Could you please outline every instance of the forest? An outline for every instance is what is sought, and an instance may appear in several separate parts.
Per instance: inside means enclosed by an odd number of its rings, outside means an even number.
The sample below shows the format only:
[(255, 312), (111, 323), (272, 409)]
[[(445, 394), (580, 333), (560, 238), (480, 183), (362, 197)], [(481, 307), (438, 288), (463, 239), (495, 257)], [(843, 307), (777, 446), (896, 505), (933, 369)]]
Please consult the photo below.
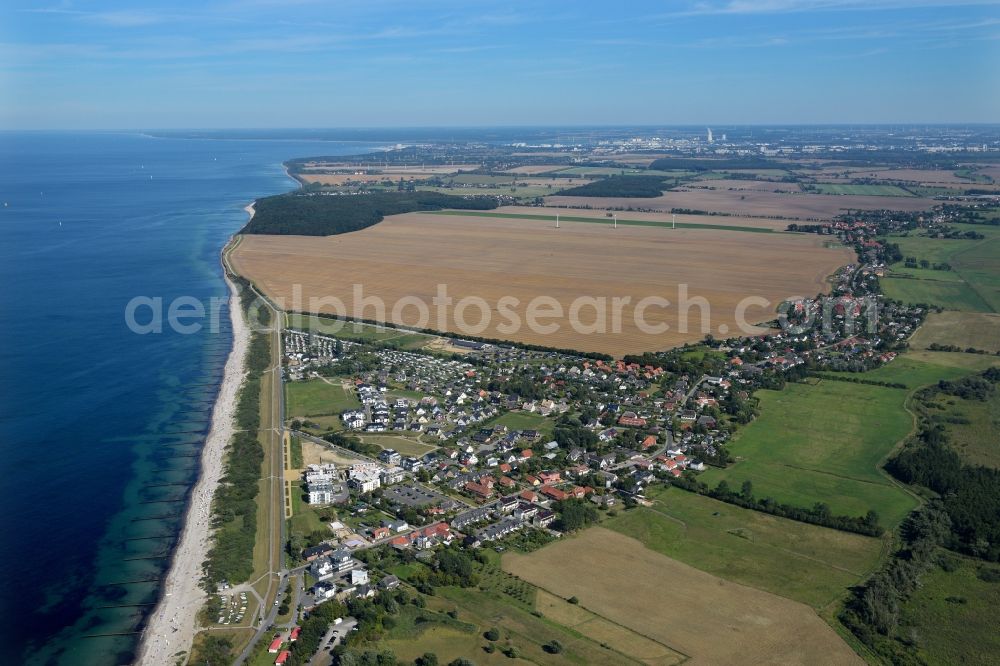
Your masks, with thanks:
[(496, 198), (479, 196), (473, 197), (458, 196), (424, 191), (409, 192), (377, 192), (349, 195), (330, 195), (289, 193), (263, 198), (256, 201), (254, 215), (240, 233), (249, 234), (327, 236), (355, 231), (377, 224), (386, 216), (410, 212), (449, 209), (487, 210), (497, 208)]
[(637, 175), (625, 175), (623, 176), (612, 176), (583, 185), (559, 191), (556, 195), (567, 196), (639, 198), (660, 196), (664, 190), (663, 177), (659, 176)]

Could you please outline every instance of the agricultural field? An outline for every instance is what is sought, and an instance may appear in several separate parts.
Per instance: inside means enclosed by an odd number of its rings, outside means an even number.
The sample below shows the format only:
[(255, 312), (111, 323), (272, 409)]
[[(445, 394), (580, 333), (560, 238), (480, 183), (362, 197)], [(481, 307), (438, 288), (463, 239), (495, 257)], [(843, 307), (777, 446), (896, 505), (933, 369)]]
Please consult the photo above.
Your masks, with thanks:
[(876, 567), (883, 545), (881, 540), (798, 522), (739, 507), (675, 488), (661, 488), (646, 494), (654, 502), (652, 506), (632, 509), (604, 521), (602, 526), (638, 540), (650, 549), (721, 578), (769, 592), (821, 609), (840, 600), (847, 588), (859, 582)]
[(909, 197), (914, 195), (903, 188), (894, 185), (864, 184), (839, 184), (821, 183), (813, 185), (814, 189), (821, 194), (840, 195), (862, 195), (877, 196), (900, 197)]
[(691, 664), (742, 663), (810, 664), (815, 663), (863, 663), (823, 620), (808, 606), (757, 589), (729, 582), (650, 550), (639, 541), (603, 527), (594, 527), (528, 554), (508, 553), (503, 558), (504, 569), (560, 598), (578, 597), (580, 607), (690, 657)]
[(555, 172), (561, 176), (566, 175), (593, 176), (632, 175), (641, 175), (671, 177), (683, 178), (695, 175), (698, 172), (679, 170), (660, 170), (639, 168), (606, 167), (588, 166), (580, 166), (561, 169)]
[(950, 185), (965, 187), (971, 184), (970, 179), (960, 176), (949, 170), (939, 169), (920, 169), (904, 168), (902, 169), (851, 169), (847, 171), (849, 178), (865, 179)]
[[(751, 480), (756, 497), (772, 497), (780, 502), (809, 508), (818, 502), (825, 502), (834, 514), (863, 516), (870, 510), (878, 511), (883, 526), (894, 527), (916, 506), (917, 501), (879, 469), (881, 462), (912, 429), (912, 418), (904, 408), (907, 390), (819, 379), (815, 384), (788, 384), (783, 391), (758, 391), (761, 415), (737, 434), (728, 450), (738, 461), (726, 469), (709, 469), (700, 477), (711, 486), (725, 479), (731, 487), (739, 488), (744, 481)], [(870, 372), (864, 378), (875, 379)]]
[[(709, 225), (698, 229), (622, 224), (615, 230), (609, 224), (565, 222), (558, 231), (550, 221), (477, 215), (416, 213), (394, 216), (358, 232), (325, 237), (247, 235), (231, 255), (232, 266), (272, 297), (290, 300), (295, 285), (301, 285), (305, 303), (314, 297), (325, 299), (324, 312), (337, 312), (336, 298), (349, 315), (421, 328), (431, 326), (468, 335), (620, 355), (669, 347), (703, 338), (706, 332), (737, 331), (736, 308), (745, 297), (758, 296), (775, 305), (752, 305), (746, 312), (747, 322), (771, 320), (776, 305), (790, 295), (828, 291), (827, 277), (854, 257), (846, 247), (827, 247), (822, 238), (811, 234), (749, 233)], [(702, 308), (690, 307), (692, 323), (681, 327), (679, 307), (647, 307), (644, 314), (647, 325), (667, 324), (668, 330), (640, 329), (634, 313), (641, 300), (653, 296), (678, 302), (678, 285), (690, 285), (687, 298), (703, 297), (711, 306), (708, 329), (703, 331)], [(442, 284), (454, 301), (477, 296), (486, 302), (463, 309), (460, 323), (456, 307), (441, 311), (431, 305)], [(544, 308), (532, 307), (532, 312), (569, 314), (571, 305), (577, 300), (576, 320), (558, 316), (527, 317), (529, 305), (540, 295), (552, 298)], [(368, 305), (354, 304), (355, 283), (360, 283)], [(612, 298), (630, 299), (619, 304), (620, 318), (615, 318)], [(502, 297), (517, 299), (505, 301), (506, 315), (495, 311)], [(414, 297), (427, 306), (426, 317), (412, 302)], [(383, 309), (371, 303), (372, 295), (381, 298)], [(770, 269), (780, 262), (782, 271)]]
[(958, 566), (951, 572), (936, 567), (921, 577), (921, 585), (910, 599), (901, 607), (900, 634), (909, 636), (915, 640), (919, 656), (930, 666), (949, 666), (953, 664), (994, 664), (1000, 651), (1000, 619), (996, 612), (1000, 602), (1000, 570), (997, 566), (959, 557), (949, 553), (947, 558)]
[(772, 217), (788, 219), (831, 219), (849, 209), (881, 209), (885, 208), (910, 211), (921, 211), (930, 209), (934, 204), (934, 200), (917, 197), (888, 197), (861, 195), (787, 194), (770, 192), (715, 190), (681, 188), (664, 193), (661, 197), (643, 198), (634, 198), (551, 196), (545, 199), (546, 205), (555, 206), (607, 208), (626, 208), (630, 207), (646, 210), (668, 212), (672, 209), (688, 209), (730, 215)]
[(930, 313), (924, 322), (910, 340), (910, 347), (916, 349), (926, 349), (930, 344), (954, 345), (962, 349), (971, 348), (1000, 353), (1000, 314), (975, 312), (945, 311)]
[(311, 379), (309, 380), (285, 383), (286, 392), (287, 414), (289, 418), (302, 417), (314, 417), (339, 414), (346, 410), (360, 407), (360, 403), (353, 394), (343, 388), (337, 379), (331, 380), (332, 384), (323, 379)]
[(695, 181), (686, 183), (683, 187), (687, 189), (720, 189), (740, 191), (779, 192), (797, 193), (801, 191), (800, 183), (763, 180), (748, 180), (717, 178), (707, 179), (699, 178)]
[(932, 264), (949, 264), (952, 270), (924, 270), (907, 268), (901, 263), (894, 265), (888, 276), (881, 281), (885, 293), (890, 297), (914, 303), (923, 303), (948, 309), (985, 312), (1000, 312), (1000, 228), (983, 225), (969, 225), (955, 224), (954, 228), (964, 231), (972, 231), (984, 235), (985, 239), (939, 239), (916, 235), (888, 237), (888, 241), (898, 244), (904, 257), (913, 257), (918, 261), (925, 260)]

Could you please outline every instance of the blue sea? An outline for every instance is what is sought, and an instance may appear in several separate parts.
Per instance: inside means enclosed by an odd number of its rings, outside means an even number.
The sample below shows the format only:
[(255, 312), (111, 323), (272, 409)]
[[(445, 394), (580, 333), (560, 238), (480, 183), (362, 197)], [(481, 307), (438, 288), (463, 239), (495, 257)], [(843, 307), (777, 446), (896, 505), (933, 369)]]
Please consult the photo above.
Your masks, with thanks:
[(194, 297), (208, 308), (214, 298), (224, 303), (227, 293), (220, 266), (220, 249), (248, 220), (244, 207), (254, 198), (293, 189), (296, 183), (285, 175), (281, 162), (292, 157), (363, 153), (385, 144), (373, 134), (348, 141), (317, 140), (306, 134), (278, 135), (262, 140), (240, 135), (148, 135), (137, 133), (0, 133), (0, 512), (3, 530), (0, 546), (0, 635), (9, 661), (42, 664), (120, 665), (131, 661), (147, 614), (151, 611), (179, 531), (189, 490), (198, 476), (199, 455), (231, 339), (226, 309), (220, 310), (218, 331), (137, 335), (126, 326), (125, 307), (135, 296), (161, 298), (165, 307), (176, 297)]

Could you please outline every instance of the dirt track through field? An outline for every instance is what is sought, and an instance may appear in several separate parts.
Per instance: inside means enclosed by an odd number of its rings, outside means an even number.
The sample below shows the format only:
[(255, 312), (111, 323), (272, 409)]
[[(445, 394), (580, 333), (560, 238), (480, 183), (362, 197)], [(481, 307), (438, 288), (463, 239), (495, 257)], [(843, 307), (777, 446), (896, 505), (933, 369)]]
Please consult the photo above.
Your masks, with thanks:
[[(492, 218), (467, 215), (407, 214), (391, 217), (363, 231), (329, 237), (247, 236), (232, 255), (232, 265), (272, 297), (284, 299), (285, 308), (337, 312), (335, 304), (309, 304), (310, 297), (336, 297), (347, 307), (343, 314), (413, 326), (420, 323), (418, 309), (408, 306), (392, 314), (393, 305), (405, 297), (416, 297), (431, 307), (429, 328), (462, 332), (454, 303), (440, 320), (432, 302), (441, 283), (456, 303), (467, 296), (485, 299), (489, 325), (476, 331), (485, 314), (475, 305), (464, 310), (465, 334), (557, 347), (603, 352), (615, 355), (667, 348), (711, 334), (737, 331), (737, 307), (747, 296), (767, 299), (768, 305), (749, 305), (743, 318), (749, 322), (768, 321), (783, 298), (813, 295), (827, 288), (826, 277), (854, 257), (846, 247), (824, 248), (822, 238), (811, 234), (750, 233), (709, 229), (684, 229), (564, 222), (558, 230), (551, 221)], [(537, 317), (539, 324), (559, 326), (554, 333), (528, 327), (527, 304), (539, 295), (552, 297), (562, 309), (564, 317)], [(654, 303), (645, 309), (645, 321), (651, 326), (667, 323), (669, 330), (658, 333), (642, 331), (636, 323), (636, 305), (645, 297), (667, 298), (669, 307)], [(579, 297), (606, 298), (605, 316), (598, 318), (594, 306), (582, 303), (576, 329), (568, 317), (571, 303)], [(362, 285), (364, 297), (377, 296), (387, 304), (382, 315), (373, 307), (355, 310), (354, 284)], [(497, 308), (505, 295), (519, 301), (509, 309), (523, 324), (514, 332), (505, 326), (512, 321)], [(614, 330), (612, 297), (631, 299), (621, 309), (621, 330)], [(702, 308), (693, 302), (699, 296), (709, 304), (709, 327), (703, 329)], [(685, 284), (691, 307), (680, 308), (679, 284)], [(688, 312), (687, 332), (680, 330), (680, 310)], [(605, 325), (605, 331), (583, 332), (598, 320)], [(294, 304), (295, 285), (301, 285), (302, 300)]]
[(690, 664), (858, 664), (864, 663), (813, 610), (803, 604), (718, 578), (645, 548), (639, 541), (597, 526), (528, 554), (510, 553), (503, 556), (503, 569), (562, 598), (577, 597), (581, 606), (691, 657)]

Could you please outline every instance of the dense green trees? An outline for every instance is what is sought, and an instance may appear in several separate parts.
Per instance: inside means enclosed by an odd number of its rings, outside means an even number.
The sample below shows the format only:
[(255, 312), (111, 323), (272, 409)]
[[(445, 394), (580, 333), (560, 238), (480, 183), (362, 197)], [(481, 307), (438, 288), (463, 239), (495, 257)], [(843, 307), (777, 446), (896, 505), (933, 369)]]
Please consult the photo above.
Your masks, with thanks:
[(445, 208), (483, 210), (496, 208), (498, 204), (494, 197), (464, 197), (424, 191), (411, 192), (379, 192), (351, 195), (328, 195), (291, 193), (258, 199), (255, 205), (255, 214), (241, 232), (245, 234), (303, 235), (324, 236), (356, 231), (378, 223), (387, 215), (418, 211), (440, 210)]
[(628, 175), (630, 176), (612, 176), (580, 186), (563, 190), (556, 192), (557, 195), (594, 197), (625, 197), (629, 198), (656, 197), (660, 196), (665, 188), (664, 183), (664, 177), (658, 176)]
[(873, 574), (864, 585), (855, 588), (853, 597), (840, 615), (842, 623), (870, 648), (882, 657), (895, 664), (913, 664), (922, 663), (895, 634), (898, 627), (901, 604), (919, 587), (919, 578), (937, 559), (936, 548), (947, 539), (951, 527), (948, 516), (939, 502), (931, 502), (911, 513), (902, 526), (903, 545), (883, 568)]
[[(948, 433), (940, 423), (921, 422), (918, 436), (885, 466), (887, 470), (905, 483), (923, 486), (942, 496), (943, 507), (951, 520), (951, 533), (946, 543), (948, 547), (991, 561), (1000, 561), (1000, 470), (964, 464), (960, 457), (948, 444)], [(978, 375), (952, 382), (942, 381), (935, 387), (918, 394), (918, 399), (925, 400), (938, 393), (960, 396), (967, 399), (986, 399), (995, 389), (994, 383), (1000, 382), (1000, 369), (992, 368)]]
[(575, 499), (567, 499), (556, 503), (555, 508), (559, 515), (555, 526), (562, 531), (575, 531), (598, 521), (599, 513), (594, 505), (586, 501)]

